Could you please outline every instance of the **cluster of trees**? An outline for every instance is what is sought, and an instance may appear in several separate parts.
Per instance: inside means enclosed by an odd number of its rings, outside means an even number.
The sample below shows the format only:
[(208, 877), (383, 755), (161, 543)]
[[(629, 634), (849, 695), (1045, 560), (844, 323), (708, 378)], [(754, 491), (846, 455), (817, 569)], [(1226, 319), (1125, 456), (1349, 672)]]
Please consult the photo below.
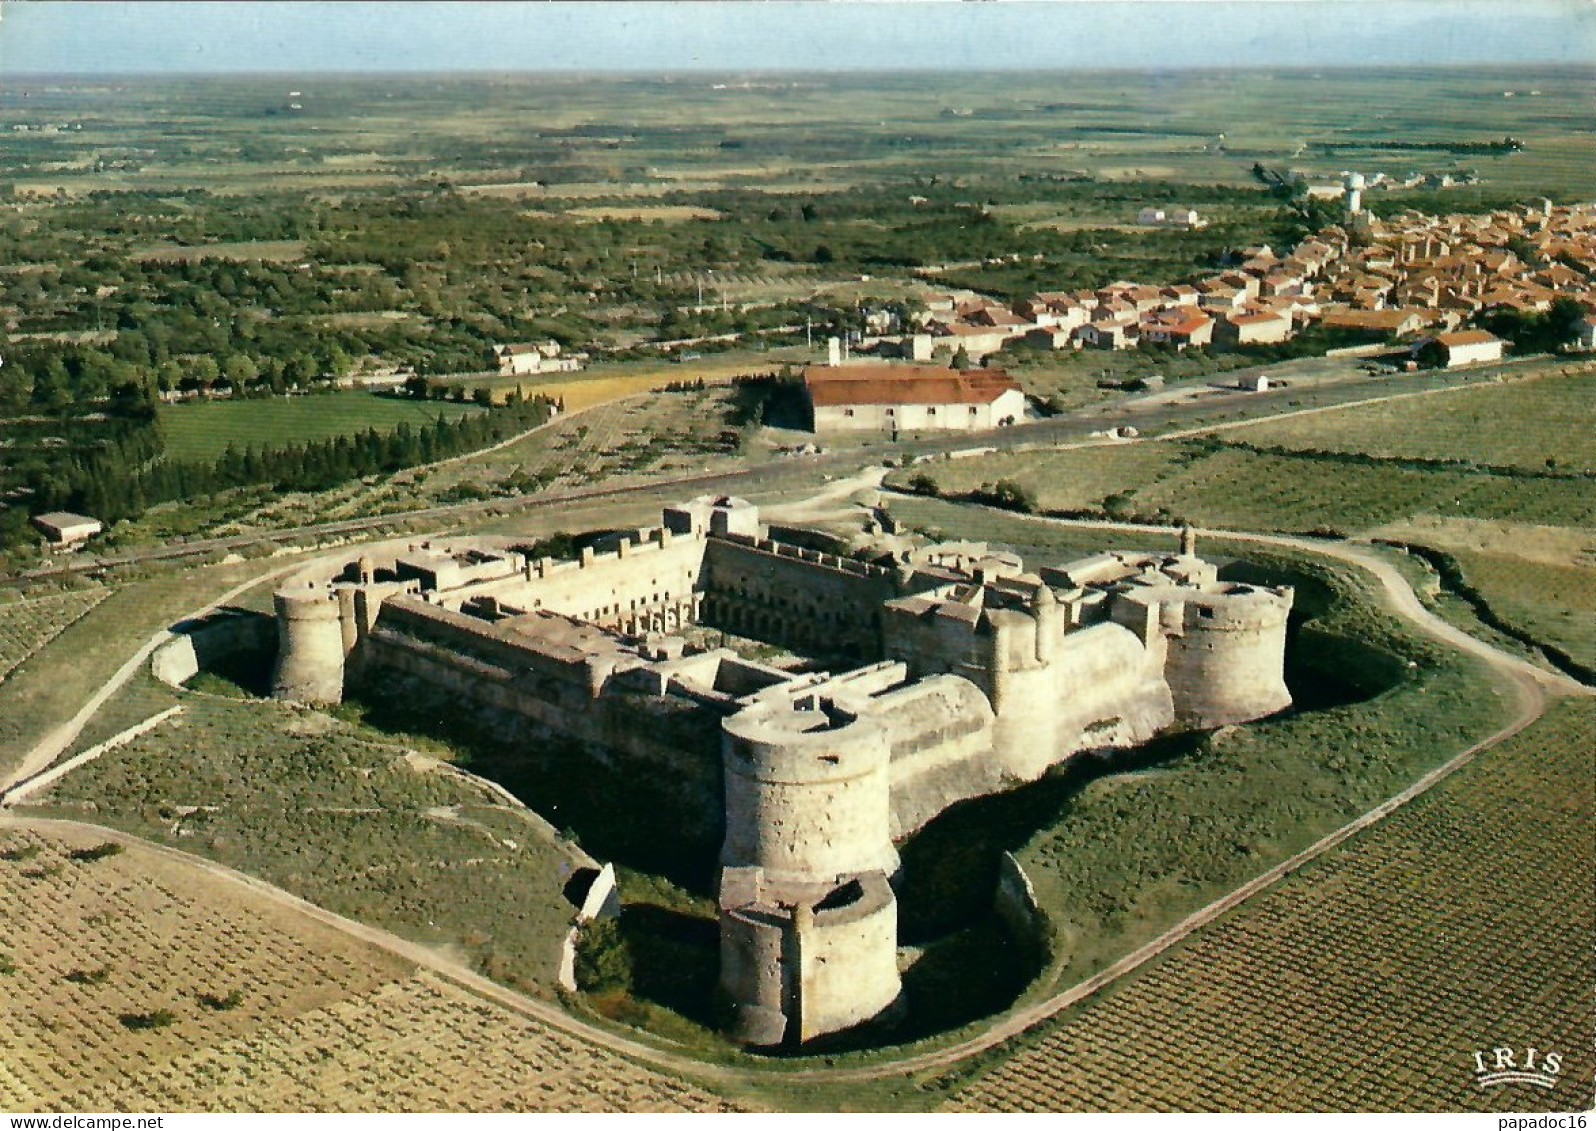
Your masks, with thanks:
[(969, 493), (970, 500), (976, 503), (1026, 514), (1036, 513), (1039, 508), (1039, 500), (1034, 490), (1012, 479), (1002, 479), (994, 482), (985, 483)]
[(368, 475), (387, 473), (459, 455), (505, 439), (547, 420), (551, 406), (547, 400), (513, 398), (505, 405), (481, 413), (419, 427), (403, 423), (387, 434), (374, 430), (277, 448), (229, 447), (214, 464), (159, 460), (159, 429), (143, 430), (126, 438), (107, 441), (46, 468), (27, 484), (35, 511), (62, 509), (85, 512), (108, 522), (136, 516), (157, 503), (200, 498), (240, 486), (271, 485), (283, 490), (320, 490)]
[(1477, 155), (1500, 155), (1519, 152), (1525, 148), (1523, 142), (1509, 135), (1498, 140), (1452, 141), (1426, 141), (1406, 139), (1362, 139), (1353, 144), (1330, 142), (1317, 143), (1312, 147), (1332, 157), (1348, 149), (1355, 151), (1376, 150), (1437, 152)]
[(1579, 333), (1580, 324), (1586, 312), (1578, 301), (1568, 297), (1559, 297), (1544, 311), (1519, 311), (1508, 308), (1501, 308), (1484, 313), (1477, 320), (1479, 325), (1500, 337), (1512, 342), (1515, 352), (1520, 354), (1557, 352), (1573, 344)]
[[(986, 482), (964, 494), (964, 498), (975, 503), (1025, 514), (1039, 513), (1040, 502), (1035, 490), (1016, 480), (1006, 478), (991, 482)], [(942, 490), (937, 480), (927, 472), (921, 471), (909, 477), (905, 483), (905, 489), (913, 493), (934, 498), (942, 496)]]
[[(0, 276), (0, 305), (14, 307), (19, 332), (92, 334), (109, 383), (136, 377), (164, 390), (283, 389), (349, 373), (369, 357), (424, 374), (477, 371), (494, 342), (552, 338), (571, 348), (602, 344), (617, 311), (627, 311), (626, 328), (652, 322), (659, 340), (786, 326), (805, 313), (800, 306), (697, 311), (698, 283), (711, 272), (765, 271), (772, 262), (818, 263), (843, 273), (947, 263), (1021, 261), (1058, 285), (1097, 285), (1118, 274), (1157, 279), (1185, 275), (1242, 231), (1114, 233), (1023, 230), (992, 212), (994, 204), (1041, 195), (1113, 217), (1154, 196), (1269, 204), (1259, 190), (1186, 186), (1028, 185), (1005, 179), (972, 186), (932, 178), (911, 186), (869, 187), (792, 200), (739, 189), (694, 196), (690, 203), (715, 208), (719, 219), (673, 223), (527, 212), (513, 201), (465, 196), (444, 185), (380, 191), (315, 202), (274, 193), (218, 198), (196, 192), (173, 197), (96, 194), (21, 217), (0, 217), (0, 258), (28, 268)], [(247, 243), (261, 240), (301, 242), (256, 258)], [(207, 256), (181, 249), (224, 242), (246, 245)]]

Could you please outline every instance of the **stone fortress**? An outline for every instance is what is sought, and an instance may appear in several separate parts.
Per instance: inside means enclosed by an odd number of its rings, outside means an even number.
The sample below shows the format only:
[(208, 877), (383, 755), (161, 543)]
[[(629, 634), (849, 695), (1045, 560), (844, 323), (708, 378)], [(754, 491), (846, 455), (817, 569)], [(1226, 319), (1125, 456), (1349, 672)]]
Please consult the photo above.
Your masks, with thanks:
[[(720, 987), (730, 1007), (732, 1036), (752, 1046), (795, 1045), (885, 1016), (900, 1003), (895, 844), (955, 802), (1030, 781), (1080, 751), (1136, 745), (1169, 728), (1209, 728), (1259, 718), (1291, 704), (1282, 669), (1292, 590), (1223, 582), (1184, 532), (1180, 554), (1106, 553), (1032, 572), (1016, 556), (975, 543), (910, 544), (869, 562), (770, 539), (755, 507), (740, 499), (703, 497), (665, 510), (661, 527), (618, 535), (604, 551), (585, 547), (576, 561), (533, 560), (503, 539), (457, 539), (301, 574), (274, 595), (280, 637), (273, 693), (307, 703), (339, 702), (349, 677), (421, 682), (468, 706), (500, 709), (585, 744), (600, 758), (668, 767), (720, 761), (725, 826), (720, 859)], [(746, 659), (730, 649), (683, 639), (699, 626), (769, 642), (802, 654), (846, 657), (845, 670), (796, 672)]]

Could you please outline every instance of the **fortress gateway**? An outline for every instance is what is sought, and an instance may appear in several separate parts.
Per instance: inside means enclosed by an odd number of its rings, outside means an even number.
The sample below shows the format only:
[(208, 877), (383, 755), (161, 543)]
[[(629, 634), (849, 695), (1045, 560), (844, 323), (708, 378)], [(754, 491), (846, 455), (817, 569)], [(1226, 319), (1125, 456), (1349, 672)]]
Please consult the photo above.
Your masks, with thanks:
[[(1106, 553), (1030, 573), (1016, 556), (966, 542), (898, 549), (880, 565), (768, 539), (754, 507), (740, 499), (703, 497), (665, 510), (661, 527), (621, 536), (603, 553), (587, 547), (576, 561), (532, 560), (500, 538), (421, 543), (402, 553), (302, 575), (275, 595), (280, 641), (274, 694), (303, 702), (338, 702), (348, 676), (427, 685), (469, 706), (499, 709), (590, 745), (601, 756), (669, 767), (720, 761), (724, 820), (720, 880), (721, 988), (732, 1007), (734, 1037), (757, 1046), (796, 1043), (867, 1022), (899, 1001), (895, 843), (954, 802), (1032, 780), (1080, 750), (1135, 745), (1170, 727), (1206, 728), (1258, 718), (1290, 705), (1282, 664), (1292, 590), (1222, 582), (1185, 533), (1179, 555)], [(682, 639), (706, 627), (778, 644), (803, 654), (848, 657), (845, 671), (795, 673)]]

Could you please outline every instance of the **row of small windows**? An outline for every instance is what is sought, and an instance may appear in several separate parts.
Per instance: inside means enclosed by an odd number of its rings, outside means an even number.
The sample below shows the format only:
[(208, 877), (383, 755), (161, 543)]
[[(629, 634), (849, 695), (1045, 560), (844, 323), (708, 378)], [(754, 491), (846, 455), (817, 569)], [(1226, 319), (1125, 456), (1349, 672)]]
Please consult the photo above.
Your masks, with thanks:
[[(927, 406), (925, 411), (928, 416), (938, 416), (938, 406)], [(980, 406), (970, 406), (967, 414), (973, 417), (978, 415)], [(884, 410), (886, 416), (893, 418), (896, 414), (896, 408), (889, 407)], [(856, 413), (853, 408), (845, 408), (843, 412), (845, 417), (854, 417)]]
[[(597, 617), (622, 613), (621, 604), (617, 604), (601, 606), (590, 612), (573, 614), (579, 619), (591, 620)], [(661, 603), (662, 597), (661, 593), (653, 593), (652, 597), (634, 598), (630, 599), (628, 606), (628, 611), (634, 611), (639, 608)], [(670, 599), (668, 592), (663, 598)], [(541, 607), (541, 600), (535, 606)]]

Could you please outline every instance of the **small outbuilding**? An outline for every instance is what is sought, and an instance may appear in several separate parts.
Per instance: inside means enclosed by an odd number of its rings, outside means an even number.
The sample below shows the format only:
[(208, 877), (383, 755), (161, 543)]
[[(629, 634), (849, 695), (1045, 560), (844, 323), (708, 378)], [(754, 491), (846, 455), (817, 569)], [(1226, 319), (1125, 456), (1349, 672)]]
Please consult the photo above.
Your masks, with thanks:
[(32, 524), (47, 537), (56, 548), (64, 548), (76, 545), (102, 532), (104, 527), (102, 522), (91, 517), (68, 512), (53, 512), (33, 517)]
[(1502, 360), (1505, 342), (1488, 331), (1475, 329), (1458, 331), (1436, 335), (1432, 341), (1439, 352), (1441, 364), (1447, 368)]

